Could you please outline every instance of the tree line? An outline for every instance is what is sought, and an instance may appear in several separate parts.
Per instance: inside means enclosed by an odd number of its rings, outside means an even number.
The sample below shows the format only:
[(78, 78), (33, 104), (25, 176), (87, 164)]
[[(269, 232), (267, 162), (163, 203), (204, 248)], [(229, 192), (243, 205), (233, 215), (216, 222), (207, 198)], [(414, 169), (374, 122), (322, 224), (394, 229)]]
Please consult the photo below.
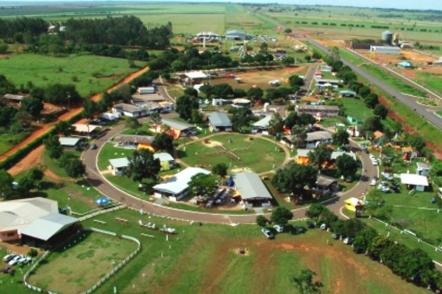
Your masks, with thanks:
[(353, 251), (358, 254), (364, 254), (368, 256), (372, 259), (385, 265), (402, 278), (418, 286), (425, 287), (436, 292), (442, 290), (442, 275), (436, 268), (431, 258), (426, 252), (419, 248), (415, 249), (411, 249), (406, 246), (381, 235), (358, 219), (340, 220), (328, 209), (322, 205), (318, 204), (312, 204), (307, 212), (307, 216), (313, 219), (318, 226), (324, 224), (329, 228), (336, 238), (344, 239), (350, 237), (353, 241)]

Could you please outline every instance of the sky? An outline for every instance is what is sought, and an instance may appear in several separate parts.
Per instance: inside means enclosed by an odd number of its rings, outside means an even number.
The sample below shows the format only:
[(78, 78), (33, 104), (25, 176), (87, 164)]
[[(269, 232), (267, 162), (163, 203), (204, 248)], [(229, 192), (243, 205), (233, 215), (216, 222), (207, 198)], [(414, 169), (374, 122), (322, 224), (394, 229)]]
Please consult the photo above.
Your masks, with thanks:
[[(276, 3), (293, 4), (316, 5), (316, 4), (323, 5), (333, 5), (348, 6), (369, 7), (390, 8), (403, 9), (438, 10), (442, 10), (442, 0), (168, 0), (162, 1), (156, 0), (154, 1), (144, 1), (147, 2), (217, 2), (236, 2), (259, 3)], [(0, 0), (0, 4), (10, 2), (25, 2), (29, 3), (38, 1), (34, 0)], [(72, 2), (89, 1), (91, 0), (44, 0), (44, 2)], [(113, 1), (111, 0), (100, 0), (100, 2), (105, 1)], [(99, 2), (98, 0), (93, 2)]]

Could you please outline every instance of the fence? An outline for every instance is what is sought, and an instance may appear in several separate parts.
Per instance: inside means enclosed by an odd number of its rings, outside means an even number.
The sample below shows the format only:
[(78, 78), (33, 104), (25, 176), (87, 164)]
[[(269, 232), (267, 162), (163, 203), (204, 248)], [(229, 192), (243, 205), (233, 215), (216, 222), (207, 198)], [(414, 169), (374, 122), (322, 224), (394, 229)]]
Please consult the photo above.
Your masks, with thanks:
[[(96, 290), (104, 283), (108, 280), (138, 254), (141, 250), (141, 243), (138, 239), (131, 236), (125, 235), (120, 235), (121, 238), (135, 242), (137, 244), (137, 248), (129, 255), (122, 261), (118, 264), (109, 272), (91, 287), (82, 293), (85, 294), (90, 294)], [(36, 292), (45, 292), (51, 294), (57, 294), (49, 290), (40, 288), (31, 284), (27, 281), (29, 277), (46, 257), (50, 254), (50, 251), (46, 251), (32, 266), (25, 274), (23, 278), (23, 281), (26, 287)], [(104, 234), (116, 237), (119, 235), (113, 232), (92, 227), (85, 229), (94, 232)], [(88, 217), (92, 217), (103, 213), (117, 210), (122, 208), (125, 206), (120, 206), (107, 210), (101, 211), (92, 216), (86, 216)], [(83, 239), (85, 235), (81, 235), (81, 236), (68, 245), (70, 247), (78, 243), (79, 239)], [(69, 247), (66, 247), (65, 250)]]

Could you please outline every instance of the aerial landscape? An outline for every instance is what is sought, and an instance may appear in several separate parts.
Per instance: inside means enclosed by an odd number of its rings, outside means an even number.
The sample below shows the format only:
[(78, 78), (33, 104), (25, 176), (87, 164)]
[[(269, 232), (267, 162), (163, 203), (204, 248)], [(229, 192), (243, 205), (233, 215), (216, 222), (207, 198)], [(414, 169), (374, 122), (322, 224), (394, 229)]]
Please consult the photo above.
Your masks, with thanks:
[(302, 293), (442, 293), (442, 5), (433, 1), (331, 1), (327, 0), (266, 2), (190, 1), (7, 1), (0, 1), (0, 293)]

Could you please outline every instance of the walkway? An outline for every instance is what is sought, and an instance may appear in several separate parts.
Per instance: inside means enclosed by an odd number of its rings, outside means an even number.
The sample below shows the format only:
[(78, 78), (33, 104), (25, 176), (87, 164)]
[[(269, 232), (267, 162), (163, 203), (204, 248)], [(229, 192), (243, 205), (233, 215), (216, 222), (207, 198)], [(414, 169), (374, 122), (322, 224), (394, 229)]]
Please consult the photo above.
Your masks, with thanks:
[[(162, 206), (136, 197), (116, 187), (105, 178), (99, 171), (97, 165), (97, 157), (103, 146), (110, 138), (121, 132), (124, 126), (120, 124), (114, 127), (104, 136), (96, 140), (95, 143), (99, 148), (95, 150), (86, 150), (82, 155), (82, 159), (86, 166), (86, 176), (91, 185), (93, 186), (103, 194), (108, 196), (114, 200), (138, 210), (160, 216), (183, 220), (207, 223), (228, 224), (250, 224), (256, 222), (256, 214), (246, 214), (242, 215), (211, 213), (185, 210)], [(357, 154), (361, 161), (363, 166), (361, 180), (353, 188), (348, 191), (341, 193), (336, 197), (327, 201), (326, 205), (339, 216), (339, 210), (343, 205), (345, 200), (351, 197), (360, 197), (368, 191), (370, 178), (377, 175), (377, 170), (371, 163), (368, 154), (360, 150), (359, 146), (354, 142), (352, 142), (353, 149)], [(295, 219), (304, 218), (308, 207), (305, 207), (292, 210)]]

